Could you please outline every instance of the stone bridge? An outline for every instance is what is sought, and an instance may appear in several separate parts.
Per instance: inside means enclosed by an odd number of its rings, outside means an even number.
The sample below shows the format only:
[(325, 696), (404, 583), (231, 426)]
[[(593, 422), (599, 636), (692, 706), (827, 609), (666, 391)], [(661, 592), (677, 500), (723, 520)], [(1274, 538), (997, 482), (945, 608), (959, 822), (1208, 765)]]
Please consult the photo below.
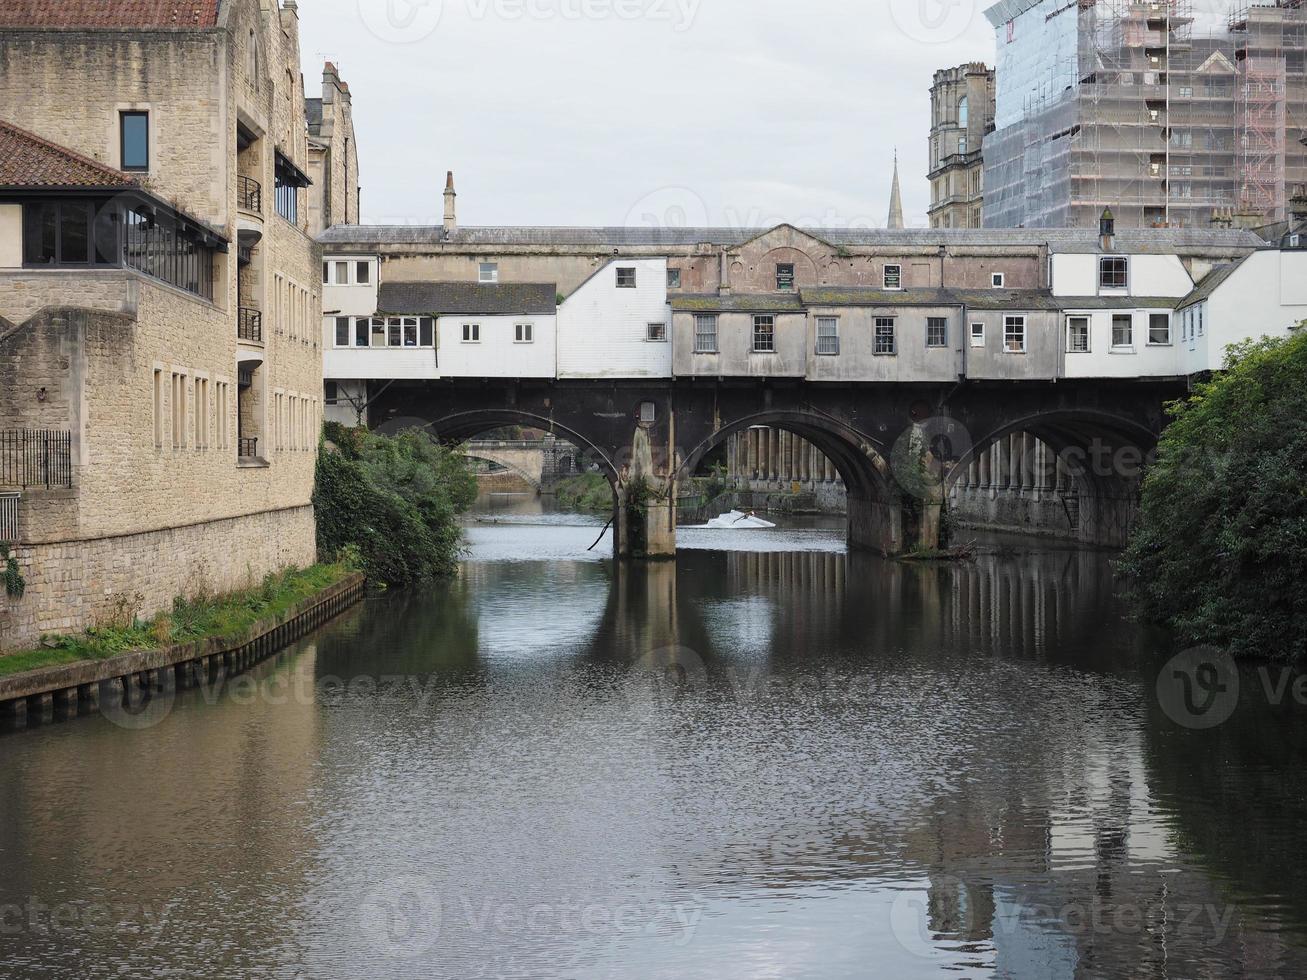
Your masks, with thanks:
[(577, 471), (579, 464), (577, 448), (553, 435), (541, 440), (498, 441), (488, 440), (473, 440), (464, 445), (467, 457), (496, 464), (518, 476), (537, 490)]
[[(385, 432), (423, 426), (445, 442), (457, 444), (509, 424), (540, 428), (580, 448), (598, 466), (614, 487), (615, 553), (620, 557), (667, 557), (675, 552), (675, 496), (678, 482), (692, 475), (707, 454), (731, 435), (759, 426), (791, 432), (815, 446), (836, 467), (848, 491), (848, 539), (851, 546), (892, 554), (939, 545), (942, 513), (950, 490), (968, 474), (991, 465), (1054, 468), (1077, 502), (1077, 537), (1086, 544), (1122, 547), (1137, 511), (1142, 472), (1165, 423), (1164, 403), (1185, 394), (1184, 380), (918, 383), (842, 385), (771, 380), (525, 381), (412, 381), (393, 385), (373, 404), (370, 423)], [(1030, 460), (1015, 459), (1013, 446), (1047, 446)]]

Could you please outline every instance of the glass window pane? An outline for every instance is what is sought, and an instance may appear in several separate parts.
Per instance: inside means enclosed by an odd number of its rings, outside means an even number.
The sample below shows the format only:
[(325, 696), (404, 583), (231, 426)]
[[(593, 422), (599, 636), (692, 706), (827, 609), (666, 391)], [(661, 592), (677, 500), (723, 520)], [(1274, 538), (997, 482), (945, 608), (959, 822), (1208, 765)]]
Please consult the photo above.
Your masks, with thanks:
[(387, 334), (389, 346), (394, 347), (402, 346), (401, 329), (401, 321), (397, 318), (391, 318), (387, 323), (388, 329)]
[(146, 170), (149, 166), (149, 118), (147, 113), (122, 113), (121, 120), (121, 138), (122, 168), (126, 170)]
[(370, 264), (366, 261), (360, 261), (356, 263), (356, 282), (359, 284), (366, 284), (370, 282)]
[(420, 320), (420, 344), (424, 347), (430, 347), (434, 346), (434, 319), (427, 317)]
[(365, 347), (369, 346), (369, 321), (365, 319), (359, 319), (355, 321), (355, 344), (359, 347)]
[(335, 342), (336, 346), (343, 347), (349, 346), (350, 342), (350, 320), (346, 317), (337, 317), (336, 320)]
[(60, 263), (89, 263), (89, 237), (90, 205), (81, 203), (65, 203), (61, 206), (60, 229)]
[(57, 205), (33, 203), (24, 207), (24, 263), (33, 265), (54, 264), (56, 257), (57, 219)]
[(418, 322), (416, 318), (405, 318), (403, 321), (403, 330), (404, 346), (409, 347), (416, 347), (418, 342)]
[(386, 334), (386, 320), (379, 318), (375, 318), (371, 320), (372, 337), (372, 347), (385, 347), (387, 339)]

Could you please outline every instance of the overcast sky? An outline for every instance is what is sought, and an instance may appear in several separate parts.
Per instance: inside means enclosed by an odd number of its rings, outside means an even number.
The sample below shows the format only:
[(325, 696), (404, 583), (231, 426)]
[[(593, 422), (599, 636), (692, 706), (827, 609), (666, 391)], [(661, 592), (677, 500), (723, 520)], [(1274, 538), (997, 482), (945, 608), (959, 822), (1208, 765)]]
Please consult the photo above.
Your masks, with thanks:
[(439, 222), (445, 171), (456, 171), (459, 222), (464, 225), (774, 224), (783, 221), (819, 226), (881, 227), (886, 221), (894, 148), (898, 147), (907, 225), (926, 226), (929, 88), (934, 70), (978, 59), (993, 64), (994, 38), (983, 13), (987, 0), (328, 0), (299, 0), (305, 79), (309, 94), (318, 94), (323, 58), (335, 61), (351, 87), (361, 159), (365, 223)]

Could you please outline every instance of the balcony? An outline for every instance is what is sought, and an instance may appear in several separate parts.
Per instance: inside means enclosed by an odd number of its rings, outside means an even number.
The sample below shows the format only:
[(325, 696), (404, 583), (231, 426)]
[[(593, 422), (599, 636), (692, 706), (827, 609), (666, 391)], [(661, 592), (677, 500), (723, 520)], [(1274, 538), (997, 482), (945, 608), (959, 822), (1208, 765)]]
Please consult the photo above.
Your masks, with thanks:
[(238, 311), (238, 327), (237, 331), (239, 340), (256, 343), (262, 343), (263, 339), (262, 332), (262, 315), (260, 310), (241, 306)]
[(244, 175), (237, 175), (238, 207), (243, 210), (257, 214), (262, 214), (261, 186), (258, 181)]

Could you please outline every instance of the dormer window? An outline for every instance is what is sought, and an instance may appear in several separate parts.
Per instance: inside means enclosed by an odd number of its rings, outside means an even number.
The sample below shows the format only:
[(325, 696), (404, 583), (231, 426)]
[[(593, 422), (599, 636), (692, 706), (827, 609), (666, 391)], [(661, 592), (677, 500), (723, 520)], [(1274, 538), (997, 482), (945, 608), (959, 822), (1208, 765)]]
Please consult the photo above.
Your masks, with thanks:
[(1107, 289), (1126, 289), (1128, 285), (1128, 260), (1124, 257), (1100, 256), (1100, 288)]

